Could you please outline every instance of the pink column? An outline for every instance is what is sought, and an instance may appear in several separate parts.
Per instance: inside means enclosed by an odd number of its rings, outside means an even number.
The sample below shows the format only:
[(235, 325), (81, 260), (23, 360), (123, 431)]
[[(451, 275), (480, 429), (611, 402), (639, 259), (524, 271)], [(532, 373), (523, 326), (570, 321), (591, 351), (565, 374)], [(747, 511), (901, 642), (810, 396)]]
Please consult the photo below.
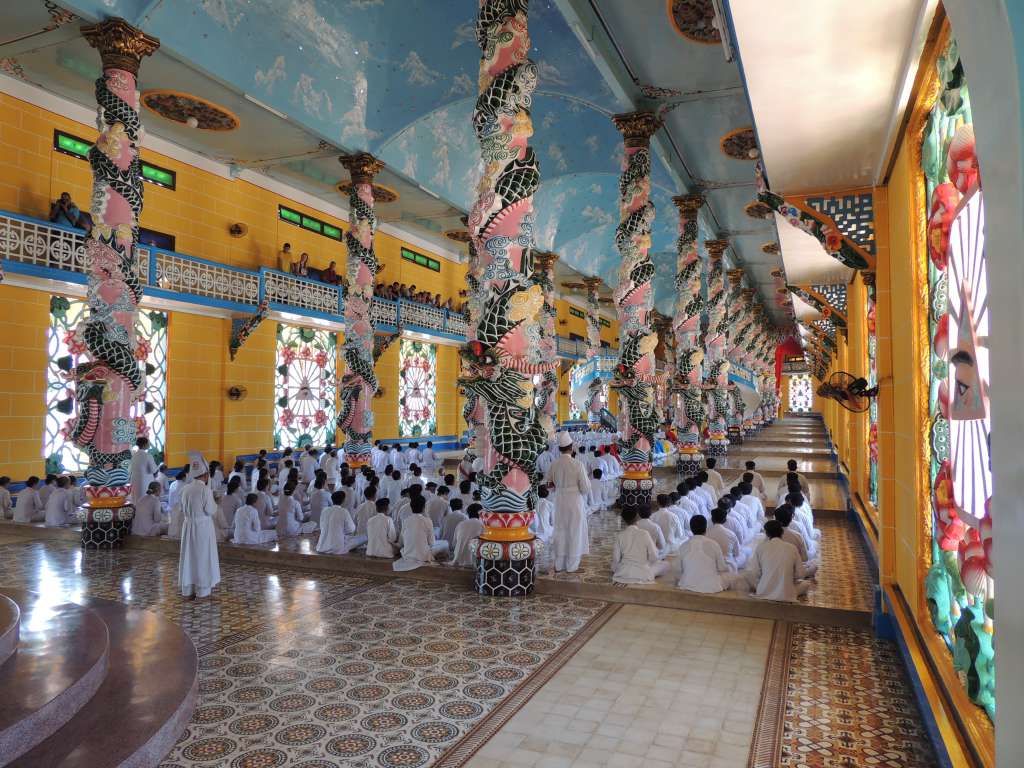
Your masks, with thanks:
[(624, 471), (621, 486), (623, 504), (627, 506), (649, 504), (653, 488), (652, 467), (652, 445), (659, 422), (654, 391), (657, 380), (654, 352), (658, 336), (652, 332), (649, 316), (653, 307), (652, 280), (654, 268), (648, 254), (655, 209), (649, 199), (651, 166), (650, 139), (660, 126), (656, 116), (648, 111), (613, 116), (613, 121), (624, 138), (623, 170), (620, 179), (620, 223), (616, 230), (615, 243), (621, 257), (619, 282), (614, 292), (620, 323), (620, 357), (615, 376), (610, 385), (619, 395), (619, 451)]
[(480, 92), (472, 122), (481, 148), (483, 170), (478, 197), (469, 216), (469, 231), (479, 259), (481, 303), (477, 325), (462, 351), (463, 370), (459, 380), (468, 395), (481, 399), (487, 443), (482, 453), (483, 470), (478, 476), (484, 510), (481, 517), (486, 529), (479, 539), (476, 589), (486, 595), (524, 595), (532, 592), (534, 572), (534, 537), (528, 528), (534, 513), (538, 475), (535, 461), (546, 445), (547, 436), (537, 404), (533, 376), (551, 370), (558, 362), (543, 360), (539, 342), (543, 289), (528, 278), (533, 270), (533, 197), (540, 180), (538, 163), (528, 140), (533, 131), (529, 110), (537, 79), (537, 66), (527, 58), (530, 47), (526, 1), (481, 0), (476, 33), (482, 50), (479, 79)]
[[(585, 277), (583, 282), (586, 293), (587, 309), (586, 325), (587, 333), (587, 360), (593, 360), (598, 359), (602, 353), (600, 334), (600, 298), (599, 291), (603, 281), (597, 277)], [(586, 404), (586, 414), (588, 425), (591, 429), (600, 429), (601, 425), (600, 412), (606, 405), (602, 400), (605, 390), (604, 379), (599, 375), (590, 381)]]
[(350, 227), (345, 237), (348, 254), (347, 268), (348, 290), (344, 308), (345, 332), (343, 355), (346, 365), (339, 391), (341, 406), (337, 424), (347, 435), (344, 447), (346, 460), (353, 468), (367, 465), (370, 460), (373, 422), (372, 399), (378, 388), (378, 383), (374, 370), (374, 332), (371, 311), (376, 276), (381, 269), (374, 250), (374, 237), (377, 221), (374, 211), (374, 195), (373, 178), (385, 165), (369, 154), (359, 153), (338, 158), (352, 177), (348, 186)]
[[(556, 360), (557, 354), (556, 328), (555, 323), (557, 313), (554, 295), (554, 265), (558, 258), (557, 253), (534, 251), (534, 282), (541, 286), (543, 293), (541, 336), (540, 341), (542, 360)], [(549, 438), (554, 435), (557, 424), (557, 406), (558, 374), (556, 368), (551, 368), (543, 373), (537, 399), (538, 405), (543, 415), (545, 431)]]
[(88, 546), (104, 546), (120, 541), (115, 537), (86, 539), (86, 529), (96, 526), (114, 528), (118, 534), (126, 532), (133, 511), (122, 508), (129, 493), (129, 469), (132, 447), (141, 432), (130, 411), (143, 393), (144, 377), (139, 361), (135, 327), (142, 292), (136, 248), (143, 197), (139, 151), (141, 128), (136, 78), (141, 59), (159, 48), (159, 41), (132, 27), (122, 19), (115, 18), (81, 29), (86, 40), (101, 53), (103, 72), (95, 85), (102, 131), (88, 156), (94, 178), (91, 211), (94, 226), (85, 244), (88, 266), (88, 313), (75, 331), (75, 340), (87, 359), (75, 369), (77, 416), (67, 425), (68, 437), (90, 457), (86, 472), (88, 507), (82, 538)]

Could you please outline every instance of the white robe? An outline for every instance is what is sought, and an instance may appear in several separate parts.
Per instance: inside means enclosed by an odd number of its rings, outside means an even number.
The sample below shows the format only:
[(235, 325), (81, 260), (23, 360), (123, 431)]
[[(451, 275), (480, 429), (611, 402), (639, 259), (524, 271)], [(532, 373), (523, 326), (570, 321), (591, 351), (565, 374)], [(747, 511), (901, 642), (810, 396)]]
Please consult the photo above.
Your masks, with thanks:
[(329, 491), (322, 489), (314, 489), (311, 494), (310, 499), (310, 518), (313, 522), (320, 523), (322, 512), (332, 504)]
[(429, 471), (436, 469), (440, 463), (436, 454), (432, 448), (424, 448), (420, 460), (420, 465), (424, 470)]
[(555, 504), (553, 541), (555, 570), (573, 572), (578, 569), (582, 556), (589, 554), (589, 531), (586, 516), (586, 497), (590, 490), (590, 484), (582, 464), (567, 454), (560, 454), (558, 459), (552, 464), (545, 476), (545, 482), (553, 482), (555, 486)]
[(679, 558), (681, 570), (677, 584), (680, 588), (691, 591), (705, 593), (715, 593), (723, 591), (732, 580), (729, 567), (725, 560), (720, 545), (705, 535), (696, 535), (679, 548)]
[(448, 541), (435, 539), (433, 526), (430, 520), (421, 514), (413, 514), (402, 527), (401, 538), (402, 543), (401, 558), (393, 563), (393, 571), (409, 571), (435, 562), (434, 556), (448, 551)]
[(554, 526), (553, 516), (554, 510), (554, 503), (548, 498), (538, 499), (533, 520), (530, 527), (538, 539), (544, 542), (548, 542), (553, 534)]
[(213, 518), (218, 510), (212, 492), (204, 482), (192, 481), (181, 494), (181, 507), (184, 519), (180, 546), (178, 580), (182, 595), (189, 596), (194, 593), (198, 597), (207, 597), (220, 580), (219, 562)]
[(135, 510), (132, 522), (132, 534), (142, 536), (159, 536), (167, 531), (167, 524), (163, 522), (159, 498), (153, 495), (146, 494), (135, 506)]
[(315, 471), (318, 467), (316, 458), (309, 453), (305, 453), (299, 461), (300, 475), (300, 480), (307, 483), (314, 479)]
[(460, 566), (472, 566), (474, 553), (476, 548), (474, 544), (476, 540), (486, 528), (478, 518), (470, 518), (459, 523), (454, 532), (453, 555), (454, 564)]
[(449, 507), (447, 497), (435, 496), (426, 503), (425, 513), (431, 520), (435, 528), (440, 528), (445, 515), (449, 512)]
[(12, 498), (9, 490), (5, 487), (0, 487), (0, 519), (10, 519), (12, 514)]
[(277, 528), (278, 539), (300, 535), (302, 531), (304, 520), (301, 507), (294, 497), (282, 495), (279, 501)]
[(651, 583), (664, 571), (666, 564), (658, 562), (658, 551), (649, 533), (633, 523), (617, 534), (613, 547), (611, 566), (613, 571), (612, 580), (616, 584)]
[(389, 516), (382, 513), (375, 513), (368, 521), (366, 525), (367, 535), (367, 545), (366, 554), (370, 557), (394, 558), (396, 551), (396, 545), (398, 541), (398, 534), (393, 521)]
[(73, 508), (71, 497), (68, 489), (56, 487), (50, 494), (46, 502), (44, 519), (46, 527), (62, 527), (69, 524)]
[(356, 508), (354, 518), (356, 525), (356, 535), (368, 535), (367, 526), (368, 522), (373, 516), (377, 514), (375, 500), (366, 500)]
[(26, 523), (33, 522), (41, 522), (44, 518), (45, 512), (45, 508), (40, 496), (39, 491), (35, 488), (27, 487), (17, 495), (17, 502), (14, 508), (13, 517), (14, 522)]
[(765, 539), (760, 543), (755, 551), (745, 576), (748, 586), (755, 591), (755, 596), (765, 599), (780, 601), (794, 601), (798, 595), (806, 593), (811, 583), (803, 580), (807, 573), (800, 561), (800, 556), (795, 545), (780, 539)]
[(320, 523), (321, 527), (321, 532), (316, 548), (316, 552), (332, 554), (346, 554), (358, 543), (353, 539), (348, 538), (355, 533), (356, 527), (349, 512), (343, 506), (331, 505), (322, 510)]
[(235, 512), (233, 523), (233, 540), (235, 544), (254, 545), (263, 543), (262, 531), (259, 513), (254, 506), (247, 505), (241, 505)]
[(130, 466), (130, 476), (129, 480), (131, 487), (131, 502), (134, 506), (146, 495), (149, 483), (155, 480), (158, 468), (152, 456), (148, 450), (137, 449), (132, 456)]
[(233, 535), (234, 527), (234, 519), (237, 509), (244, 504), (244, 500), (240, 491), (235, 491), (234, 493), (225, 495), (220, 501), (214, 521), (218, 537), (218, 541), (225, 541)]
[(647, 532), (650, 536), (655, 546), (659, 559), (663, 559), (668, 554), (667, 542), (659, 526), (649, 519), (639, 519), (636, 524), (639, 529)]
[(652, 513), (650, 520), (659, 527), (664, 538), (669, 551), (675, 551), (686, 540), (687, 536), (676, 515), (671, 512), (668, 508), (661, 508)]
[(707, 537), (719, 544), (726, 562), (732, 570), (740, 570), (746, 562), (748, 553), (744, 551), (734, 533), (728, 528), (721, 524), (712, 524), (706, 533)]
[(454, 542), (455, 534), (457, 527), (469, 517), (463, 511), (449, 510), (442, 520), (440, 527), (441, 533), (441, 538), (449, 542)]

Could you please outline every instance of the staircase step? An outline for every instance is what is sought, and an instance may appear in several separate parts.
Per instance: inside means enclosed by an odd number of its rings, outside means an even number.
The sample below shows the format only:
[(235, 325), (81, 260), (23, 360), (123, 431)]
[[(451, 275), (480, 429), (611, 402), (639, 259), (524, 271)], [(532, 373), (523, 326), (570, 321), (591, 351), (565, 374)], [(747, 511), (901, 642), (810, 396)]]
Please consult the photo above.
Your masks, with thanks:
[(63, 727), (89, 702), (100, 687), (107, 673), (109, 657), (109, 634), (103, 619), (93, 609), (74, 603), (50, 604), (41, 595), (21, 590), (0, 588), (1, 592), (18, 606), (21, 616), (18, 632), (20, 636), (16, 651), (0, 669), (0, 766), (28, 751)]
[(14, 653), (17, 647), (19, 640), (20, 610), (15, 602), (7, 596), (0, 594), (0, 666)]
[(110, 668), (105, 680), (90, 702), (59, 730), (12, 764), (12, 768), (39, 768), (43, 766), (60, 766), (64, 768), (148, 768), (158, 765), (187, 727), (195, 705), (198, 676), (198, 661), (194, 645), (180, 627), (151, 612), (96, 598), (88, 598), (81, 601), (107, 624), (110, 640)]

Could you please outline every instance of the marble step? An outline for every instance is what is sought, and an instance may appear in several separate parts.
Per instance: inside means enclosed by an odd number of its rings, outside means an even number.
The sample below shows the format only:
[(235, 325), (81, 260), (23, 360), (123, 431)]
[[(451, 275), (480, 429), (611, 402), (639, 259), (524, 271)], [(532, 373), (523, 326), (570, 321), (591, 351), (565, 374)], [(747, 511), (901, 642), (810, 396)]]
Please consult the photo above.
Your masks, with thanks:
[[(74, 603), (49, 604), (41, 595), (20, 590), (0, 588), (0, 592), (17, 604), (20, 611), (19, 640), (16, 650), (0, 668), (0, 765), (4, 765), (30, 750), (65, 726), (92, 698), (102, 685), (108, 670), (110, 646), (109, 634), (105, 622), (94, 609)], [(58, 763), (35, 762), (35, 766), (54, 765)]]
[(15, 651), (19, 642), (20, 610), (17, 604), (10, 598), (0, 593), (0, 667)]
[(194, 645), (180, 627), (151, 612), (96, 598), (86, 598), (82, 603), (102, 619), (109, 631), (110, 667), (105, 679), (90, 701), (58, 730), (10, 765), (19, 768), (40, 768), (45, 765), (65, 768), (150, 768), (158, 765), (187, 727), (195, 706), (198, 676), (198, 661)]

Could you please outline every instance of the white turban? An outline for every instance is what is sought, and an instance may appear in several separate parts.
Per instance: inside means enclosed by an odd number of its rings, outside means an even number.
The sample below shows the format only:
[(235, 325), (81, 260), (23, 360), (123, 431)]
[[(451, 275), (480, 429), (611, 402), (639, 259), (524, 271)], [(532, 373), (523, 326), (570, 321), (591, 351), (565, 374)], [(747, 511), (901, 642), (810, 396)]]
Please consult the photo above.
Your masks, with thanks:
[(563, 448), (569, 447), (573, 445), (573, 440), (571, 435), (568, 431), (564, 431), (559, 433), (558, 440), (558, 447)]

